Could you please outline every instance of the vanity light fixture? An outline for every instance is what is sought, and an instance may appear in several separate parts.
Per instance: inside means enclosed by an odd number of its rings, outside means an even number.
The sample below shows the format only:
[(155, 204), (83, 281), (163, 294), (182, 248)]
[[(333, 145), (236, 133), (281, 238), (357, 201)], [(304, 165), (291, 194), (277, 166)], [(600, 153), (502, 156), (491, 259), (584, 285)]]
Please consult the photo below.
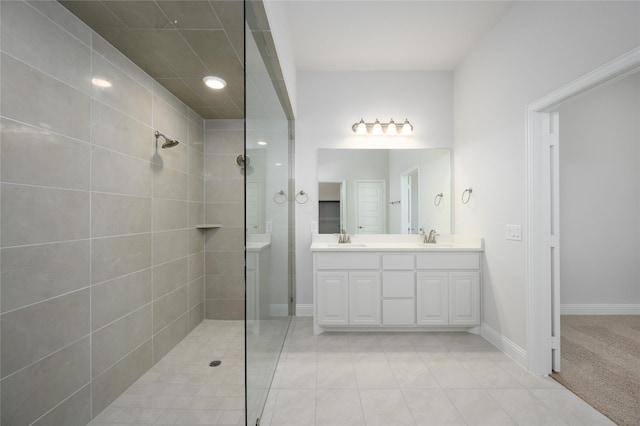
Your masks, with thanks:
[(219, 77), (213, 76), (204, 76), (203, 81), (207, 87), (214, 89), (220, 89), (225, 88), (227, 84), (225, 80)]
[(372, 123), (367, 123), (362, 118), (359, 122), (352, 125), (352, 131), (357, 135), (382, 135), (393, 136), (397, 135), (408, 136), (413, 134), (413, 125), (406, 119), (400, 129), (398, 124), (392, 119), (387, 123), (382, 123), (377, 119)]

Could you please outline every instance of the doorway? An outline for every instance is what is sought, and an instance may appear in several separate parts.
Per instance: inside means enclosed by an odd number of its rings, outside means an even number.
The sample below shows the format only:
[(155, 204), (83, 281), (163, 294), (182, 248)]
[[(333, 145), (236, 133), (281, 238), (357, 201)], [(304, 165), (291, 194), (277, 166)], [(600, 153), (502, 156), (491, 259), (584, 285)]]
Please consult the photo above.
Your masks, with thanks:
[(548, 375), (555, 369), (560, 370), (560, 303), (559, 256), (560, 252), (559, 237), (559, 171), (558, 142), (560, 121), (558, 110), (559, 106), (590, 90), (636, 71), (640, 65), (640, 49), (634, 49), (621, 57), (597, 69), (566, 86), (548, 95), (529, 106), (527, 117), (527, 154), (529, 167), (527, 204), (529, 212), (527, 221), (530, 232), (530, 238), (528, 246), (528, 271), (527, 275), (528, 303), (527, 327), (528, 331), (528, 369), (535, 374)]
[(419, 196), (420, 192), (419, 183), (420, 179), (419, 174), (419, 167), (415, 166), (407, 170), (401, 174), (401, 202), (402, 218), (401, 229), (402, 233), (411, 234), (417, 234), (419, 231), (419, 207), (420, 203)]

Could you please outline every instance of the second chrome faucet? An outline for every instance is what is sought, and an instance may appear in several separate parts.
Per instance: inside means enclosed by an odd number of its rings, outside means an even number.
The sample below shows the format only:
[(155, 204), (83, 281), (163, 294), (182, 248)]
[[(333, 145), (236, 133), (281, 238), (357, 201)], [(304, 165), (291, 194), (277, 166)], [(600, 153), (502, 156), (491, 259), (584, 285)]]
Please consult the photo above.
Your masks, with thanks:
[(437, 244), (436, 238), (439, 234), (438, 235), (434, 229), (429, 230), (431, 231), (427, 235), (424, 229), (425, 228), (420, 228), (420, 233), (423, 237), (423, 243), (433, 244)]

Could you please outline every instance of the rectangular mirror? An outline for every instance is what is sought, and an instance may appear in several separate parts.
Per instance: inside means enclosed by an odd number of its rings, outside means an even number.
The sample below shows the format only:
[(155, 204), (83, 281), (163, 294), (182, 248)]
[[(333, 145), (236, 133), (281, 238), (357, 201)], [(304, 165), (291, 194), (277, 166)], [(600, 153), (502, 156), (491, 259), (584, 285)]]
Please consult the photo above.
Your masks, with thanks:
[(319, 233), (337, 233), (344, 229), (351, 234), (417, 234), (422, 227), (428, 232), (433, 229), (440, 233), (450, 233), (452, 220), (451, 196), (452, 192), (452, 157), (450, 149), (318, 149)]

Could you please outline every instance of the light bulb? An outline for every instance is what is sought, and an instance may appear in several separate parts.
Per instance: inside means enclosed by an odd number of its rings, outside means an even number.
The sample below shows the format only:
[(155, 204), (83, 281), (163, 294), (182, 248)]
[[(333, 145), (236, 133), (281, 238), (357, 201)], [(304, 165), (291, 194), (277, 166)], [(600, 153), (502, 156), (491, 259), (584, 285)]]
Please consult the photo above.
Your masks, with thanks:
[(382, 127), (378, 119), (376, 119), (373, 126), (372, 133), (374, 135), (382, 135), (383, 133)]
[(391, 119), (387, 127), (386, 135), (396, 135), (398, 134), (397, 127), (393, 119)]
[(225, 80), (219, 77), (213, 76), (207, 76), (203, 78), (203, 82), (209, 87), (213, 89), (220, 89), (225, 88), (227, 84)]
[(401, 135), (411, 135), (413, 131), (413, 127), (408, 121), (408, 119), (406, 119), (402, 126)]
[(367, 133), (366, 123), (365, 123), (363, 119), (361, 119), (359, 123), (358, 123), (355, 131), (356, 135), (366, 135)]

